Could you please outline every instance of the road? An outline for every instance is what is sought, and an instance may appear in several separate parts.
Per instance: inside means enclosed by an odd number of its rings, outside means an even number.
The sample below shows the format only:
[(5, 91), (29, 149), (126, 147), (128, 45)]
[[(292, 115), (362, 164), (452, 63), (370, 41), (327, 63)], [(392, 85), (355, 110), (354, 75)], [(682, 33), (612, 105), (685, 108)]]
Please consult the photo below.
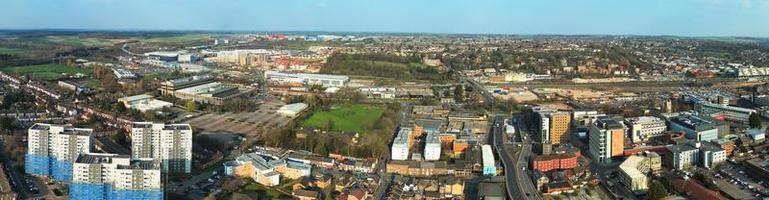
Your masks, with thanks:
[[(389, 159), (389, 151), (385, 151), (383, 155), (380, 158), (376, 170), (380, 177), (379, 185), (375, 191), (374, 190), (373, 199), (384, 199), (387, 193), (394, 178), (394, 175), (385, 173), (386, 164)], [(412, 108), (412, 105), (407, 103), (401, 103), (401, 107), (400, 114), (398, 118), (396, 123), (398, 126), (402, 126), (404, 122), (408, 117), (408, 114)], [(391, 145), (392, 140), (397, 133), (393, 133), (393, 135), (388, 142), (388, 146), (392, 146)]]
[[(508, 192), (508, 198), (513, 199), (543, 199), (540, 193), (533, 184), (527, 173), (523, 168), (526, 168), (531, 152), (532, 146), (528, 136), (523, 138), (524, 133), (521, 128), (516, 128), (521, 135), (521, 151), (511, 154), (504, 145), (504, 118), (500, 117), (496, 117), (494, 121), (490, 134), (491, 133), (493, 137), (493, 144), (503, 165), (506, 177), (506, 185)], [(521, 120), (515, 120), (520, 122)]]

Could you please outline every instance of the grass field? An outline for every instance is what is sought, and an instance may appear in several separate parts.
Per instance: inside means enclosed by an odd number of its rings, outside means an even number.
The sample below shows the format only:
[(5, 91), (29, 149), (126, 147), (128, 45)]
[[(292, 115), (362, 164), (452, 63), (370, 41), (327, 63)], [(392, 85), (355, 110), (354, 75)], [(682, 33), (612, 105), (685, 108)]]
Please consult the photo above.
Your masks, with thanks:
[(384, 109), (357, 104), (353, 105), (338, 105), (327, 111), (318, 111), (313, 113), (311, 117), (302, 123), (302, 126), (309, 127), (326, 127), (328, 123), (331, 120), (333, 124), (332, 129), (334, 131), (357, 132), (362, 132), (364, 128), (364, 125), (374, 125), (380, 117), (384, 111)]
[(114, 44), (114, 42), (110, 40), (101, 38), (86, 37), (70, 36), (49, 36), (45, 38), (51, 42), (62, 45), (74, 46), (79, 47), (86, 47), (105, 46), (109, 46)]
[(26, 49), (10, 48), (0, 47), (0, 54), (7, 55), (15, 55), (21, 53), (28, 52), (28, 50)]
[(42, 65), (19, 66), (15, 67), (4, 67), (0, 68), (0, 71), (13, 74), (29, 75), (32, 79), (47, 80), (49, 81), (61, 79), (65, 75), (73, 75), (77, 73), (81, 73), (86, 75), (91, 74), (89, 70), (83, 68), (64, 66), (66, 65), (52, 64), (44, 64)]

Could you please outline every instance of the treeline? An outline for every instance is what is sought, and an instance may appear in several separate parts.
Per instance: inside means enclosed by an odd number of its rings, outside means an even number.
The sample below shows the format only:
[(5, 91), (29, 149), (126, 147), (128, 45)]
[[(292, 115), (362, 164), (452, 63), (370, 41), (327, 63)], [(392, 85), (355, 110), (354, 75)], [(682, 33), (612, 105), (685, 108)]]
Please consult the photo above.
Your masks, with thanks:
[(401, 56), (385, 54), (335, 54), (330, 57), (325, 65), (321, 70), (321, 73), (366, 76), (372, 76), (392, 78), (403, 80), (442, 80), (446, 78), (446, 75), (442, 73), (436, 68), (421, 64), (421, 57), (417, 55), (405, 56)]

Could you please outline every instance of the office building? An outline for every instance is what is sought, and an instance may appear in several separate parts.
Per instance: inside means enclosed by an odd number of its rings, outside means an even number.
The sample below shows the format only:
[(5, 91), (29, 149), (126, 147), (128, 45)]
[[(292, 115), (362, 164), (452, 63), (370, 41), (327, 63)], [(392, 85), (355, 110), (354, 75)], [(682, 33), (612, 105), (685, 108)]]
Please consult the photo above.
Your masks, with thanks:
[(485, 176), (496, 176), (496, 168), (494, 156), (493, 152), (490, 145), (483, 145), (482, 148), (482, 161), (483, 167), (482, 174)]
[(424, 152), (423, 152), (425, 160), (430, 161), (435, 161), (440, 159), (441, 153), (441, 143), (439, 138), (439, 134), (436, 132), (427, 132), (426, 138), (425, 139), (425, 143)]
[(624, 143), (625, 127), (620, 123), (621, 119), (613, 117), (601, 117), (591, 124), (589, 132), (589, 150), (590, 154), (596, 162), (605, 163), (610, 163), (612, 157), (623, 155), (624, 147)]
[(664, 163), (669, 168), (681, 170), (688, 166), (693, 166), (699, 163), (699, 157), (700, 159), (699, 151), (700, 151), (698, 147), (693, 146), (689, 144), (680, 144), (676, 145), (671, 145), (666, 147), (669, 153), (667, 155)]
[(146, 122), (134, 122), (131, 133), (132, 143), (132, 152), (131, 157), (135, 159), (149, 159), (153, 158), (162, 160), (162, 169), (164, 173), (190, 173), (191, 169), (192, 153), (192, 130), (189, 124), (169, 124)]
[(72, 180), (72, 163), (77, 159), (78, 155), (91, 152), (92, 146), (92, 129), (75, 128), (56, 125), (38, 123), (31, 126), (28, 130), (28, 142), (27, 153), (25, 157), (25, 169), (26, 173), (38, 176), (52, 176), (55, 181), (68, 182)]
[(391, 160), (408, 160), (412, 130), (411, 128), (401, 128), (395, 138), (391, 147)]
[(711, 169), (717, 165), (727, 160), (726, 151), (722, 148), (714, 143), (706, 142), (695, 144), (695, 146), (699, 146), (700, 154), (700, 166), (707, 169)]
[(238, 95), (240, 91), (239, 91), (238, 87), (218, 82), (213, 82), (204, 84), (177, 90), (173, 92), (174, 96), (180, 99), (186, 100), (190, 100), (203, 103), (207, 103), (217, 105), (222, 105), (225, 101), (230, 99)]
[(625, 123), (628, 127), (629, 135), (632, 143), (640, 143), (648, 141), (651, 138), (663, 136), (667, 127), (664, 120), (656, 117), (642, 116), (643, 117), (629, 118), (625, 118)]
[(720, 104), (716, 104), (707, 102), (703, 102), (699, 104), (701, 112), (710, 116), (716, 119), (726, 120), (740, 123), (744, 124), (748, 124), (750, 115), (757, 112), (753, 109), (737, 107)]
[(719, 128), (720, 124), (716, 122), (713, 118), (693, 113), (683, 113), (676, 116), (672, 117), (668, 119), (671, 130), (677, 132), (684, 132), (687, 138), (693, 140), (698, 141), (710, 141), (718, 139), (719, 133)]
[(275, 84), (292, 84), (315, 85), (320, 85), (324, 87), (342, 87), (350, 80), (348, 76), (335, 75), (319, 74), (295, 73), (282, 72), (274, 71), (264, 71), (264, 78), (269, 82)]
[(637, 194), (646, 192), (648, 189), (648, 178), (645, 172), (638, 169), (642, 164), (645, 158), (640, 156), (630, 156), (619, 166), (619, 170), (620, 174), (619, 178), (619, 182), (624, 184), (629, 190)]
[(643, 194), (649, 189), (648, 184), (649, 180), (647, 174), (661, 169), (660, 156), (655, 153), (649, 153), (645, 156), (640, 156), (634, 155), (627, 158), (619, 167), (620, 176), (619, 177), (619, 182), (626, 186), (629, 190), (636, 194)]
[(201, 75), (182, 78), (166, 81), (161, 83), (160, 91), (164, 94), (168, 94), (172, 95), (177, 90), (201, 85), (209, 83), (215, 82), (214, 78), (207, 74), (205, 75)]
[(163, 190), (161, 180), (161, 173), (160, 160), (154, 159), (132, 160), (126, 154), (125, 156), (113, 154), (81, 154), (73, 164), (73, 178), (72, 182), (69, 186), (69, 198), (73, 200), (87, 199), (90, 200), (137, 199), (163, 199)]

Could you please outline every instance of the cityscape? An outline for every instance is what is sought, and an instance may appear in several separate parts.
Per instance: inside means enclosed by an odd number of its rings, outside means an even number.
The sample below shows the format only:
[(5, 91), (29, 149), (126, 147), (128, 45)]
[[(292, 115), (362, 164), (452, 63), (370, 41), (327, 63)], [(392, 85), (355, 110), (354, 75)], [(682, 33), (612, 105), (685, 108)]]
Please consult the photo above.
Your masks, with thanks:
[[(234, 199), (238, 200), (285, 199), (398, 200), (402, 199), (563, 200), (613, 199), (634, 200), (738, 200), (769, 199), (769, 143), (765, 139), (769, 126), (769, 32), (766, 25), (769, 2), (746, 0), (738, 6), (727, 2), (689, 3), (709, 9), (744, 9), (746, 15), (711, 21), (715, 26), (702, 29), (699, 18), (672, 30), (667, 25), (647, 25), (630, 10), (626, 20), (644, 31), (629, 31), (609, 20), (591, 30), (530, 28), (532, 32), (513, 29), (484, 29), (494, 22), (456, 23), (454, 29), (446, 29), (445, 20), (465, 21), (480, 18), (510, 17), (512, 23), (553, 25), (551, 20), (533, 18), (528, 11), (509, 15), (495, 7), (512, 6), (502, 2), (448, 2), (433, 6), (466, 15), (448, 16), (437, 10), (424, 10), (442, 20), (426, 17), (413, 22), (394, 15), (418, 18), (424, 15), (400, 11), (379, 17), (375, 7), (424, 8), (423, 2), (354, 3), (331, 1), (309, 3), (261, 2), (265, 13), (285, 12), (297, 15), (275, 17), (275, 23), (245, 20), (255, 14), (218, 11), (194, 13), (211, 19), (190, 18), (191, 13), (163, 10), (168, 2), (159, 2), (155, 9), (143, 1), (131, 2), (83, 0), (61, 8), (63, 13), (84, 13), (70, 18), (79, 25), (64, 23), (47, 6), (32, 12), (42, 1), (10, 1), (0, 12), (16, 8), (42, 16), (28, 19), (1, 14), (0, 31), (0, 199), (93, 199), (98, 200), (149, 199)], [(591, 0), (584, 3), (624, 9), (636, 4), (652, 6), (654, 2), (609, 3)], [(704, 14), (672, 5), (669, 11), (655, 11), (651, 14)], [(212, 1), (195, 2), (177, 9), (213, 6)], [(140, 21), (161, 12), (167, 22)], [(726, 30), (726, 24), (741, 24), (751, 28)], [(86, 10), (98, 5), (111, 6), (97, 13)], [(216, 21), (241, 14), (242, 21)], [(557, 24), (580, 26), (571, 18)], [(230, 4), (249, 7), (256, 3), (234, 2)], [(130, 12), (139, 17), (116, 20)], [(355, 16), (373, 23), (356, 23)], [(342, 3), (349, 13), (337, 12)], [(283, 12), (269, 9), (286, 5)], [(324, 20), (301, 19), (312, 15)], [(568, 5), (553, 5), (555, 11)], [(676, 15), (669, 22), (681, 22)]]

